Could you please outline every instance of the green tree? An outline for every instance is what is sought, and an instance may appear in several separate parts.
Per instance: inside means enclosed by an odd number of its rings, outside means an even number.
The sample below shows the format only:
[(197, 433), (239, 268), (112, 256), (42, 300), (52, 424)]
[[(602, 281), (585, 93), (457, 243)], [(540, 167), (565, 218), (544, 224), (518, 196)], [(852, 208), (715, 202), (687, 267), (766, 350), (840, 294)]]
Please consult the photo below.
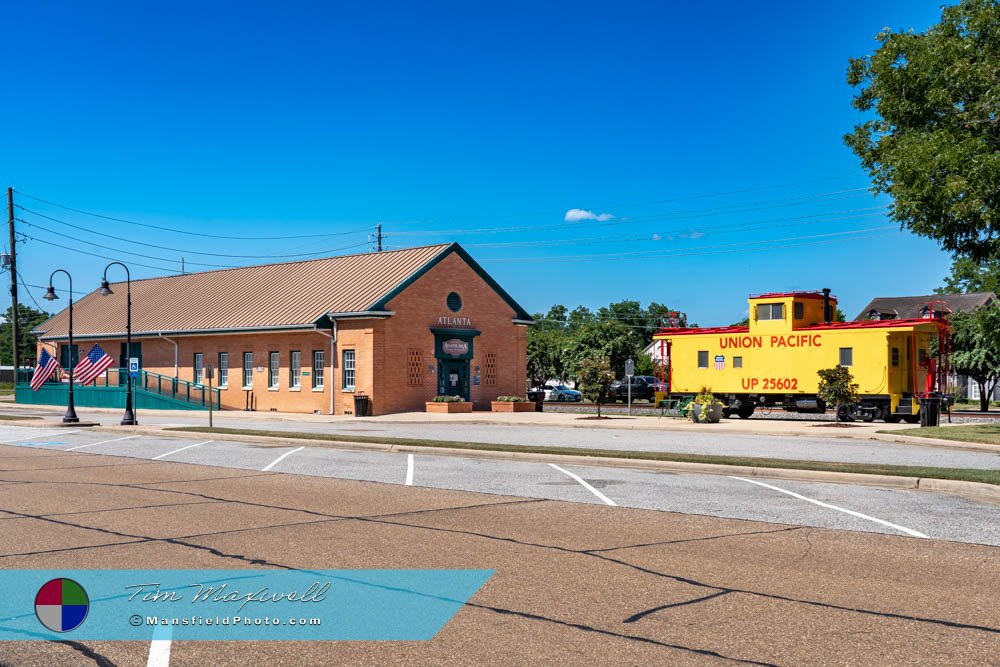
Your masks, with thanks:
[(836, 366), (835, 368), (817, 370), (820, 380), (817, 395), (828, 405), (835, 405), (836, 420), (841, 422), (842, 417), (846, 417), (847, 412), (846, 407), (855, 403), (859, 400), (858, 391), (859, 385), (853, 382), (853, 377), (848, 368), (843, 366)]
[(992, 292), (1000, 294), (1000, 259), (993, 258), (980, 262), (975, 261), (968, 257), (962, 257), (956, 256), (953, 260), (950, 276), (946, 277), (943, 287), (935, 289), (936, 294), (949, 294), (979, 292)]
[(849, 60), (847, 82), (858, 89), (852, 105), (861, 112), (874, 115), (843, 138), (871, 176), (874, 193), (892, 196), (891, 218), (917, 234), (937, 240), (946, 249), (978, 261), (1000, 255), (1000, 55), (1000, 3), (996, 0), (962, 0), (959, 4), (943, 8), (941, 21), (923, 33), (883, 31), (876, 36), (879, 46), (872, 55)]
[(597, 404), (599, 419), (601, 415), (601, 405), (609, 399), (610, 389), (615, 377), (612, 371), (609, 359), (605, 357), (594, 356), (583, 359), (579, 365), (579, 376), (581, 383), (581, 391), (588, 400)]
[(968, 377), (978, 384), (980, 391), (980, 406), (982, 411), (988, 411), (990, 399), (1000, 377), (1000, 306), (983, 306), (971, 312), (959, 312), (951, 315), (951, 364), (954, 372)]
[[(33, 328), (45, 321), (50, 317), (47, 313), (19, 304), (18, 308), (20, 341), (19, 350), (19, 361), (22, 366), (31, 366), (35, 364), (37, 359), (37, 337), (30, 333)], [(9, 306), (4, 315), (4, 320), (0, 325), (0, 364), (9, 365), (13, 363), (12, 349), (13, 345), (12, 321), (13, 313), (13, 308)]]
[(616, 321), (600, 321), (586, 324), (570, 336), (567, 353), (570, 373), (578, 376), (584, 360), (597, 356), (607, 358), (613, 372), (618, 375), (624, 375), (625, 361), (630, 358), (636, 359), (644, 347), (642, 336), (629, 326)]

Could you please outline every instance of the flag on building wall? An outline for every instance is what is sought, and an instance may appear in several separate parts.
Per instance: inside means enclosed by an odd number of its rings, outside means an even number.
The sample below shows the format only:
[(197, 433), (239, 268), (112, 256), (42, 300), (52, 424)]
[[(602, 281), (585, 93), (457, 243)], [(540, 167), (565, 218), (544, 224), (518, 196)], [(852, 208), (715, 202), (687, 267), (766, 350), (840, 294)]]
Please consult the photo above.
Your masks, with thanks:
[(74, 380), (82, 384), (88, 384), (93, 381), (110, 367), (115, 362), (100, 346), (95, 344), (87, 356), (80, 360), (80, 361), (74, 369)]
[(58, 361), (50, 355), (44, 348), (39, 356), (37, 365), (34, 370), (30, 384), (33, 391), (38, 391), (46, 381), (58, 367)]
[(714, 366), (716, 370), (725, 370), (725, 359), (724, 355), (716, 355), (714, 359)]

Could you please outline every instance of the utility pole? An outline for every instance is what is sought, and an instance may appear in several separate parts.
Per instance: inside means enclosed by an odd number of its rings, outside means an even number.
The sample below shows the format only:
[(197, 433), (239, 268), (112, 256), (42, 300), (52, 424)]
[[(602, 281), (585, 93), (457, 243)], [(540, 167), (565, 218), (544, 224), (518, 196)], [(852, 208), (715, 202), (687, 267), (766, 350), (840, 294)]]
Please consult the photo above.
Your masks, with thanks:
[(15, 376), (14, 381), (16, 386), (19, 364), (19, 314), (17, 284), (17, 276), (14, 221), (13, 189), (9, 186), (7, 191), (8, 209), (9, 244), (10, 248), (10, 268), (11, 286), (10, 290), (12, 307), (12, 331), (13, 335), (12, 360)]
[(377, 226), (377, 252), (382, 252), (382, 226), (380, 222)]

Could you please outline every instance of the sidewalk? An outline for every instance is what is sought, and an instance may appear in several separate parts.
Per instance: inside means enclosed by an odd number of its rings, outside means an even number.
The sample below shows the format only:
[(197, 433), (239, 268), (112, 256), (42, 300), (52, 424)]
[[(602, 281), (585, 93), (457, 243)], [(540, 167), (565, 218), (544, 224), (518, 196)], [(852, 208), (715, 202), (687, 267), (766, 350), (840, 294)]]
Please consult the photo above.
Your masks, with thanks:
[[(900, 424), (855, 422), (837, 425), (831, 421), (808, 421), (757, 416), (746, 420), (737, 418), (723, 419), (719, 424), (703, 424), (676, 417), (612, 415), (599, 420), (590, 415), (551, 412), (499, 413), (484, 411), (462, 414), (441, 414), (414, 412), (359, 418), (353, 416), (274, 412), (251, 412), (227, 410), (214, 413), (214, 425), (236, 428), (267, 429), (270, 424), (287, 431), (292, 424), (301, 424), (311, 431), (321, 424), (335, 424), (342, 427), (354, 425), (367, 430), (380, 424), (398, 426), (494, 426), (501, 427), (582, 429), (595, 431), (686, 433), (706, 437), (732, 435), (846, 439), (867, 441), (878, 440), (931, 447), (998, 452), (1000, 447), (994, 445), (922, 438), (890, 433), (914, 428), (913, 424)], [(144, 427), (208, 425), (207, 411), (144, 410), (136, 412), (140, 423)], [(59, 422), (64, 407), (26, 404), (0, 404), (0, 414), (18, 412), (26, 415), (44, 413), (48, 421)], [(106, 426), (117, 425), (122, 413), (122, 409), (76, 408), (81, 420), (97, 421)]]

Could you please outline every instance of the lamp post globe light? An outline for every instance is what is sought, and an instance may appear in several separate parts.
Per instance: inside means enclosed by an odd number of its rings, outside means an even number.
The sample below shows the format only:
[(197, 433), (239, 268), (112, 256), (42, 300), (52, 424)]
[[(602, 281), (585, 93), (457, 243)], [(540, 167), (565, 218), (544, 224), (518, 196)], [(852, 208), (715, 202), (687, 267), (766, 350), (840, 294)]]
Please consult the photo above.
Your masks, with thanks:
[[(126, 370), (130, 371), (127, 366), (131, 357), (131, 304), (130, 273), (128, 267), (122, 263), (116, 261), (108, 264), (104, 270), (100, 291), (101, 296), (108, 296), (113, 294), (107, 279), (107, 270), (114, 265), (120, 266), (125, 270), (127, 281), (127, 298), (126, 311), (127, 315)], [(133, 409), (132, 388), (132, 379), (131, 372), (127, 373), (127, 389), (125, 413), (120, 424), (124, 426), (133, 426), (138, 424)]]
[(79, 419), (75, 411), (74, 398), (74, 388), (73, 371), (74, 367), (73, 358), (73, 300), (72, 277), (68, 272), (62, 269), (57, 269), (50, 274), (49, 286), (43, 298), (50, 301), (58, 299), (52, 284), (52, 280), (55, 274), (60, 272), (66, 275), (69, 281), (69, 305), (68, 338), (69, 351), (67, 357), (68, 361), (69, 375), (68, 402), (67, 409), (62, 421), (65, 423), (78, 423)]

